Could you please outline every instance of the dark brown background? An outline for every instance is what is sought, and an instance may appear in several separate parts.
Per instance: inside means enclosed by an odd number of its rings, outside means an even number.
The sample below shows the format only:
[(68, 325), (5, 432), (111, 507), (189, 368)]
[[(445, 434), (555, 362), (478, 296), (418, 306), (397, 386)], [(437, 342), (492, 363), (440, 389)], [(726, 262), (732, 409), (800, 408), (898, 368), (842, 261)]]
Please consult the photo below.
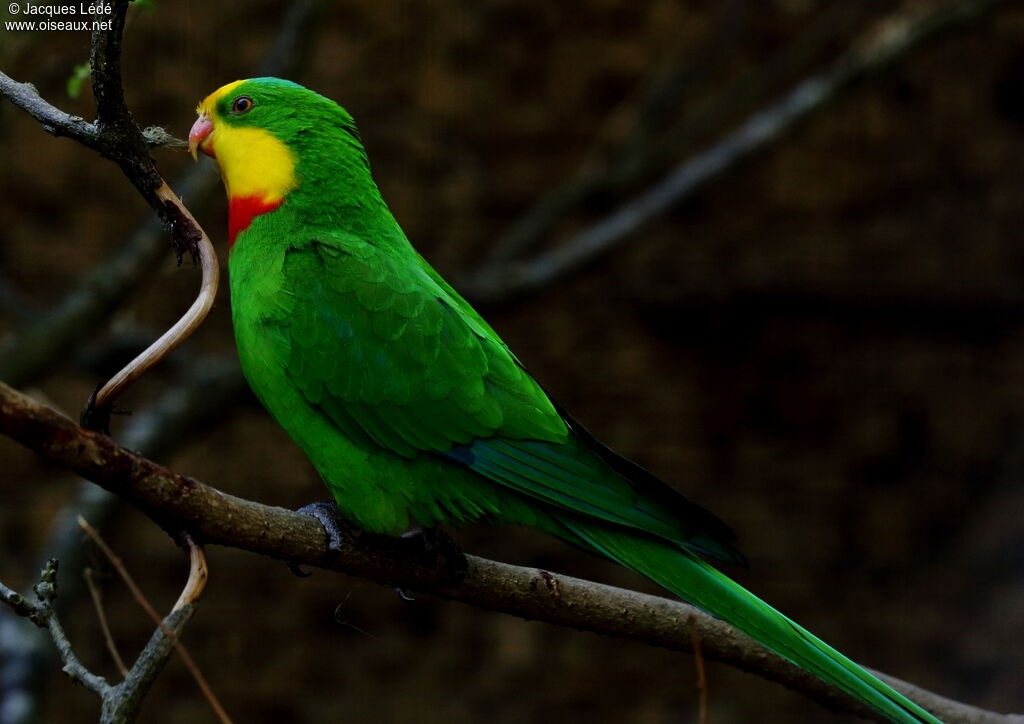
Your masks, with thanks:
[[(602, 259), (533, 296), (485, 308), (489, 319), (542, 382), (597, 435), (718, 513), (738, 530), (752, 570), (729, 573), (857, 660), (969, 703), (1001, 710), (1024, 710), (1024, 552), (1021, 541), (1024, 399), (1024, 253), (1022, 244), (1024, 13), (1015, 2), (933, 41), (848, 89), (832, 104)], [(359, 120), (378, 184), (412, 241), (449, 279), (469, 274), (501, 233), (541, 196), (621, 144), (650, 77), (679, 66), (690, 73), (664, 118), (676, 122), (810, 36), (826, 40), (764, 90), (754, 85), (705, 132), (673, 146), (642, 181), (593, 199), (562, 222), (552, 240), (601, 217), (677, 162), (829, 60), (893, 3), (626, 1), (350, 2), (331, 3), (304, 48), (308, 58), (294, 78), (343, 103)], [(235, 551), (213, 549), (211, 587), (185, 640), (237, 722), (515, 722), (532, 721), (685, 722), (697, 717), (692, 658), (424, 598), (410, 604), (378, 585), (324, 573), (299, 581), (280, 564)], [(0, 104), (0, 273), (40, 312), (54, 306), (81, 275), (118, 247), (150, 212), (113, 165), (66, 140), (54, 140), (7, 103)], [(221, 84), (249, 74), (280, 24), (279, 3), (159, 1), (155, 14), (134, 13), (127, 33), (125, 85), (137, 118), (186, 136), (197, 100)], [(254, 401), (249, 399), (161, 462), (233, 493), (292, 508), (324, 495), (312, 469)], [(73, 481), (1, 440), (0, 579), (20, 587), (31, 579), (54, 513), (73, 491)], [(0, 33), (0, 68), (71, 112), (90, 117), (90, 95), (70, 101), (62, 89), (72, 67), (88, 56), (84, 33)], [(842, 721), (796, 695), (725, 667), (709, 668), (712, 722)], [(649, 583), (527, 531), (484, 529), (459, 533), (472, 552), (653, 591)], [(153, 600), (169, 607), (185, 577), (180, 554), (144, 516), (125, 508), (107, 535)], [(171, 322), (187, 304), (199, 274), (168, 259), (113, 323), (154, 327)], [(171, 662), (142, 713), (144, 722), (213, 721), (181, 663)], [(133, 653), (152, 629), (118, 581), (103, 584), (118, 640)], [(96, 703), (54, 670), (47, 694), (47, 722), (93, 722)], [(67, 364), (39, 382), (38, 392), (75, 411), (99, 379)], [(112, 675), (91, 608), (81, 603), (67, 617), (75, 643), (89, 664)], [(188, 347), (195, 353), (228, 354), (233, 350), (226, 295)], [(224, 239), (225, 204), (219, 191), (206, 198), (185, 198), (216, 239)], [(125, 403), (141, 408), (172, 381), (158, 373), (133, 391)], [(189, 162), (184, 153), (160, 149), (155, 156), (171, 179)], [(6, 307), (0, 323), (14, 329), (18, 310)]]

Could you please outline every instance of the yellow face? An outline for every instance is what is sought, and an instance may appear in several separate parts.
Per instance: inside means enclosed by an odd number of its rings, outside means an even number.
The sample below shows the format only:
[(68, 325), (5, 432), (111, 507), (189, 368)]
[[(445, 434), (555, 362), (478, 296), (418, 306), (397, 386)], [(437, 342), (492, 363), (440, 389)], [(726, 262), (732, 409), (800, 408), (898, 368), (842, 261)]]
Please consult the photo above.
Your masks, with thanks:
[(277, 203), (298, 184), (295, 172), (296, 158), (288, 147), (269, 132), (257, 127), (232, 123), (223, 117), (223, 109), (228, 108), (230, 113), (240, 115), (246, 111), (236, 112), (247, 105), (239, 99), (248, 99), (248, 108), (252, 107), (253, 101), (240, 90), (237, 98), (231, 96), (245, 81), (240, 80), (223, 86), (205, 98), (196, 108), (199, 117), (190, 134), (190, 146), (195, 154), (196, 147), (217, 161), (229, 198), (256, 198), (267, 204)]

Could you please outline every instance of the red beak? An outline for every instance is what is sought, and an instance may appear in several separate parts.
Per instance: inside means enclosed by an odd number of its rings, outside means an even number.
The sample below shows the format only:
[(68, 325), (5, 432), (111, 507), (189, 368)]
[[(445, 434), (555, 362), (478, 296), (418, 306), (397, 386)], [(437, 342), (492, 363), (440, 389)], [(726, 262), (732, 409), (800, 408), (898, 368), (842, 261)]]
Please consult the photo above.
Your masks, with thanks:
[(214, 129), (213, 123), (208, 118), (205, 113), (201, 113), (190, 130), (189, 139), (189, 151), (195, 160), (197, 157), (197, 148), (210, 157), (215, 157), (215, 154), (210, 144), (204, 145), (204, 141), (211, 135)]

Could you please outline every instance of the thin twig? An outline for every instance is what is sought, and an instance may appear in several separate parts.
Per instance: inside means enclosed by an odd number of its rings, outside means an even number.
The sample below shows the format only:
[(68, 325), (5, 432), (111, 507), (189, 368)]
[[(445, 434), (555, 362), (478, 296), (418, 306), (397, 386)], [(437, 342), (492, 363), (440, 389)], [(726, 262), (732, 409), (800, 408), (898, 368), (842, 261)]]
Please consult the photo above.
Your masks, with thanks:
[(691, 631), (691, 639), (697, 677), (696, 685), (698, 693), (698, 724), (708, 724), (709, 718), (709, 709), (707, 681), (701, 642), (700, 633), (697, 627), (693, 627)]
[[(0, 383), (0, 432), (119, 495), (164, 524), (185, 529), (202, 541), (245, 549), (287, 561), (345, 572), (405, 589), (428, 592), (492, 610), (683, 651), (692, 651), (691, 628), (698, 626), (704, 656), (781, 683), (830, 708), (878, 720), (880, 715), (714, 618), (680, 602), (471, 556), (425, 561), (418, 543), (363, 534), (349, 535), (341, 552), (330, 550), (322, 526), (311, 517), (231, 496), (167, 469), (117, 445), (107, 437), (79, 427), (70, 420)], [(982, 722), (1024, 724), (1024, 717), (989, 712), (930, 693), (882, 674), (883, 680), (935, 713), (949, 724)]]
[(0, 71), (0, 93), (39, 122), (43, 130), (57, 137), (68, 137), (94, 150), (101, 151), (97, 126), (80, 117), (69, 114), (53, 106), (42, 99), (34, 85), (15, 81)]
[[(170, 641), (172, 647), (176, 650), (220, 721), (226, 724), (230, 724), (230, 719), (214, 694), (201, 670), (175, 632), (171, 630), (142, 592), (120, 559), (92, 526), (83, 518), (79, 517), (78, 523), (81, 528), (100, 549), (111, 563), (129, 589), (136, 601)], [(201, 548), (186, 533), (183, 537), (188, 548), (190, 563), (190, 574), (185, 587), (170, 615), (174, 616), (187, 609), (191, 611), (201, 595), (207, 579), (206, 560)]]
[(114, 642), (102, 602), (101, 594), (93, 578), (91, 567), (86, 567), (83, 572), (83, 576), (88, 588), (94, 605), (104, 638), (106, 646), (122, 677), (126, 678), (129, 672)]
[[(203, 264), (203, 276), (199, 296), (182, 320), (125, 368), (92, 397), (82, 419), (98, 429), (107, 429), (112, 402), (132, 381), (155, 364), (188, 336), (212, 305), (219, 274), (215, 251), (207, 236), (191, 214), (156, 171), (145, 140), (140, 130), (127, 120), (131, 116), (110, 111), (104, 123), (91, 124), (66, 121), (70, 116), (44, 101), (32, 86), (15, 82), (0, 72), (0, 92), (39, 120), (47, 130), (58, 128), (82, 143), (115, 160), (163, 220), (170, 225), (172, 235), (180, 254), (187, 251)], [(112, 63), (99, 63), (100, 72), (94, 71), (93, 78), (94, 92), (105, 98), (104, 104), (108, 106), (118, 98), (118, 93), (109, 93), (103, 89), (119, 76)], [(119, 42), (104, 45), (110, 52), (119, 49)], [(115, 25), (115, 33), (123, 24), (123, 11), (120, 26)]]
[(142, 703), (156, 677), (165, 664), (182, 630), (196, 609), (195, 603), (191, 603), (171, 612), (159, 625), (125, 677), (119, 684), (112, 686), (103, 678), (92, 673), (77, 659), (61, 626), (55, 610), (57, 566), (56, 558), (47, 562), (39, 582), (34, 588), (38, 603), (32, 604), (0, 582), (0, 598), (18, 614), (27, 618), (40, 627), (47, 629), (62, 660), (65, 673), (91, 690), (100, 698), (100, 724), (130, 724), (135, 721)]
[(56, 581), (57, 577), (58, 563), (56, 559), (50, 559), (44, 567), (39, 582), (33, 587), (38, 602), (33, 604), (0, 582), (0, 598), (11, 607), (14, 612), (30, 620), (37, 626), (48, 630), (63, 664), (63, 670), (68, 676), (82, 684), (102, 698), (108, 695), (112, 689), (105, 679), (90, 672), (79, 660), (75, 654), (56, 614), (54, 603), (57, 597)]
[(138, 603), (155, 623), (159, 624), (162, 619), (146, 598), (125, 567), (121, 558), (117, 556), (99, 534), (83, 517), (78, 516), (78, 526), (88, 535), (110, 562), (124, 582)]

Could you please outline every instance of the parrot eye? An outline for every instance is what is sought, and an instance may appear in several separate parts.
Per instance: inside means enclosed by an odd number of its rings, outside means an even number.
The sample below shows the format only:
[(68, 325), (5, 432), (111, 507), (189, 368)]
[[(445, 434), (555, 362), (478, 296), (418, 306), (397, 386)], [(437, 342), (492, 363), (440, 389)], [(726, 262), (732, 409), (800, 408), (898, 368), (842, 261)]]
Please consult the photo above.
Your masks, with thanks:
[(232, 102), (231, 111), (236, 114), (242, 114), (248, 112), (254, 105), (252, 99), (247, 96), (240, 96)]

